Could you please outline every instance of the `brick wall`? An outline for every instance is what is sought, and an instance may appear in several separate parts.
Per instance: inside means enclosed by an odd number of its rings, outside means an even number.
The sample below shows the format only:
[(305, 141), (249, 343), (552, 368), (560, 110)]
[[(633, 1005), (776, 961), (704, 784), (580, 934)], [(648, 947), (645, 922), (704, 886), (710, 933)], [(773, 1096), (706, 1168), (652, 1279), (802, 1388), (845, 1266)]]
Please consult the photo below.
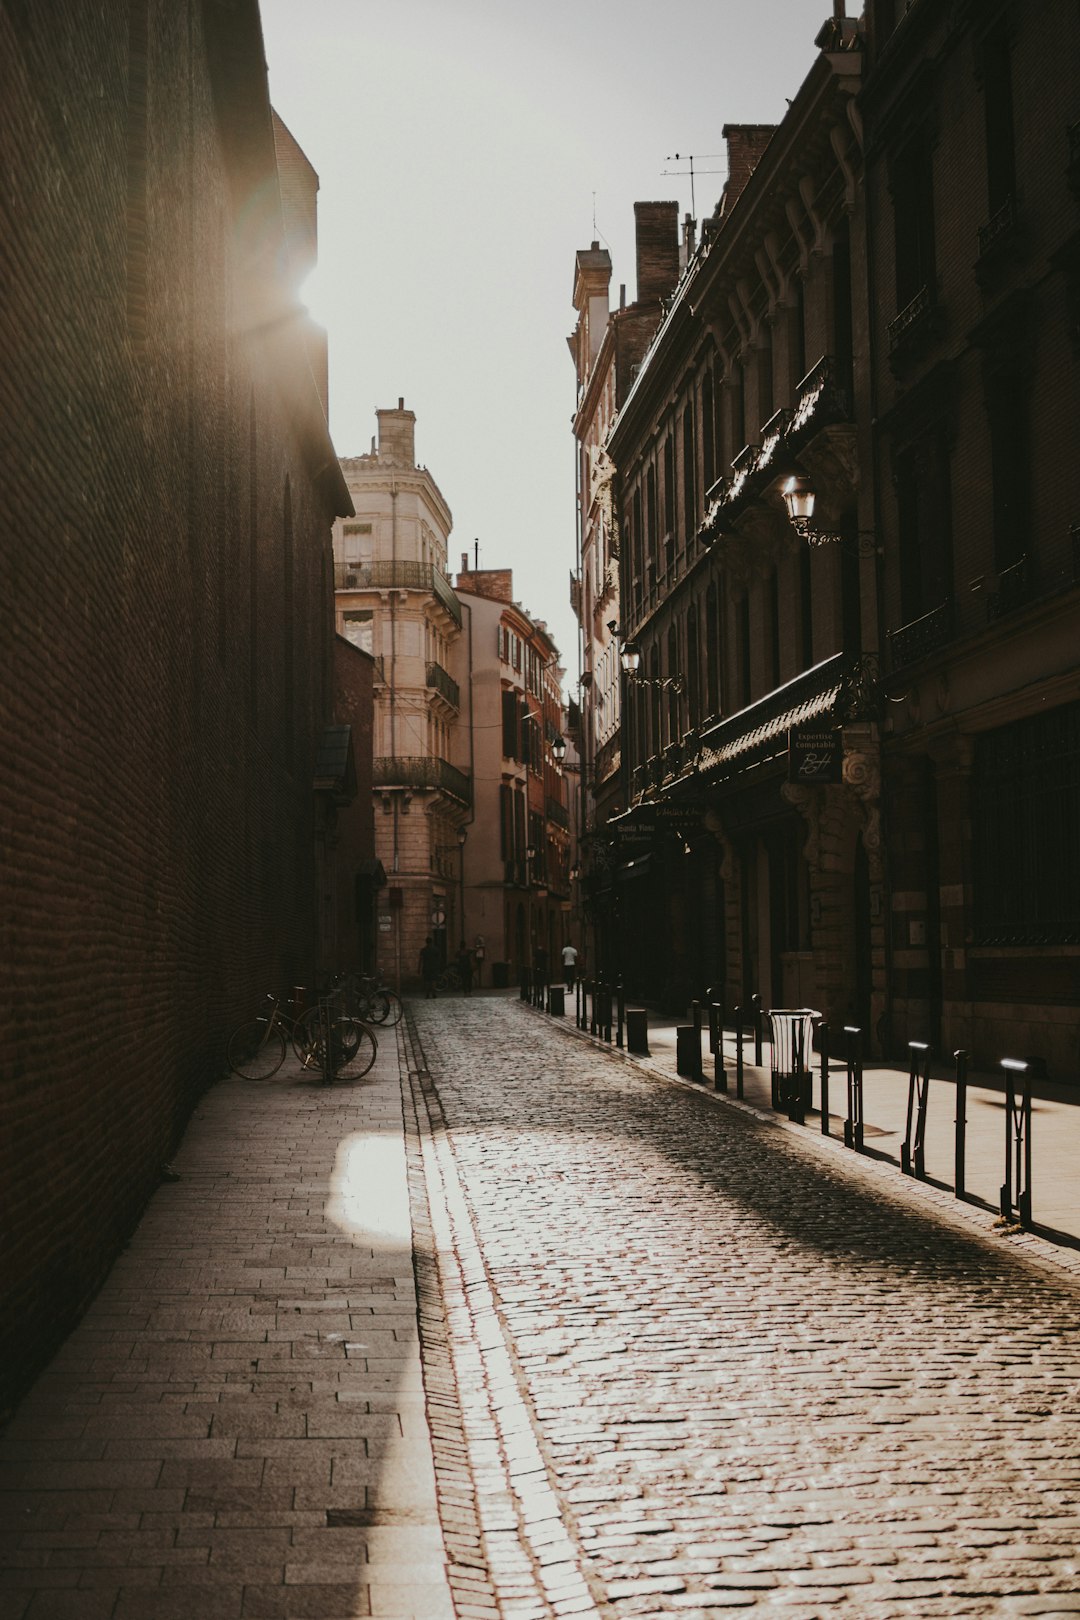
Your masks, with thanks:
[(313, 757), (319, 726), (329, 716), (331, 515), (342, 494), (316, 398), (290, 393), (291, 357), (304, 346), (299, 323), (277, 322), (273, 349), (258, 334), (275, 294), (253, 261), (239, 259), (234, 226), (274, 164), (258, 16), (253, 0), (228, 12), (229, 41), (202, 38), (202, 8), (151, 5), (146, 21), (146, 95), (138, 85), (139, 7), (105, 8), (90, 25), (78, 0), (0, 10), (0, 118), (4, 167), (0, 269), (6, 292), (0, 375), (0, 449), (6, 485), (0, 544), (0, 696), (7, 756), (0, 782), (2, 966), (0, 970), (0, 1184), (5, 1190), (5, 1273), (0, 1350), (0, 1411), (62, 1337), (100, 1282), (155, 1186), (200, 1092), (221, 1074), (226, 1033), (266, 995), (303, 978), (313, 950)]

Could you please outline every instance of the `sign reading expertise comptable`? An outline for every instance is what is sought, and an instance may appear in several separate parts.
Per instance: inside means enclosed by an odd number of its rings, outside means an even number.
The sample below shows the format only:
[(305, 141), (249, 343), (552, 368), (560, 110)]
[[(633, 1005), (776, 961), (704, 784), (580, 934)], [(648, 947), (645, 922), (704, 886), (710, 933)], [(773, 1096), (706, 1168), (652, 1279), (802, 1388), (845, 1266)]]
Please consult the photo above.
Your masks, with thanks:
[(788, 732), (788, 781), (793, 783), (820, 784), (841, 782), (843, 761), (842, 736), (840, 729), (810, 727), (796, 727)]

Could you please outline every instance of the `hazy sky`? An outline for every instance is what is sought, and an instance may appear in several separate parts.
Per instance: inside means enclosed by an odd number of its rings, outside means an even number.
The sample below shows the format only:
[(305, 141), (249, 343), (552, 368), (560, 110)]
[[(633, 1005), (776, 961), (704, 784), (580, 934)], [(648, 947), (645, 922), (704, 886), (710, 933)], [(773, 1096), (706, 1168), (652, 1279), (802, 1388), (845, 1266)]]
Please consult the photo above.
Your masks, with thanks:
[(320, 175), (320, 263), (309, 306), (330, 332), (331, 431), (340, 456), (365, 452), (376, 429), (374, 410), (404, 400), (417, 416), (417, 460), (429, 468), (455, 516), (449, 551), (451, 573), (478, 537), (481, 567), (513, 567), (515, 598), (552, 629), (570, 677), (577, 669), (576, 630), (567, 592), (575, 555), (573, 416), (575, 375), (565, 340), (573, 328), (574, 253), (596, 238), (612, 252), (612, 301), (635, 297), (633, 203), (671, 198), (690, 211), (690, 178), (685, 154), (694, 154), (696, 216), (710, 213), (723, 182), (724, 122), (778, 122), (814, 59), (814, 35), (832, 10), (831, 0), (535, 0), (261, 0), (272, 100)]

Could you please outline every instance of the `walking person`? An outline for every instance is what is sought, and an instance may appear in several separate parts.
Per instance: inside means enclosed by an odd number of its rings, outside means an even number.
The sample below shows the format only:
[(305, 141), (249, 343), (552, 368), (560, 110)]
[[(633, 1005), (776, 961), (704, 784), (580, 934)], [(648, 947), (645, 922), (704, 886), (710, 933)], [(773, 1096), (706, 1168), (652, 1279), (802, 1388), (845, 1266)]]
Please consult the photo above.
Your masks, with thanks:
[(573, 944), (568, 942), (562, 949), (562, 960), (564, 981), (567, 989), (574, 989), (578, 954)]
[(431, 935), (428, 935), (420, 953), (419, 964), (426, 999), (435, 999), (437, 995), (437, 982), (441, 967), (440, 954)]

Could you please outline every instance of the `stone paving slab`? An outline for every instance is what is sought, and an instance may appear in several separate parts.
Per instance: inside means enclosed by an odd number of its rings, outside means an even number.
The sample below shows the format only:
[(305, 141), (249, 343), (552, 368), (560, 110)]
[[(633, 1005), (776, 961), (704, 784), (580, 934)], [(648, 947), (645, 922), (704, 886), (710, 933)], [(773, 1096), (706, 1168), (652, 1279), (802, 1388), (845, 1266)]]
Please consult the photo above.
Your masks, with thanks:
[(90, 1311), (19, 1408), (0, 1445), (2, 1547), (0, 1620), (248, 1620), (335, 1620), (376, 1614), (384, 1620), (433, 1620), (453, 1614), (423, 1400), (399, 1068), (395, 1037), (387, 1033), (371, 1074), (353, 1085), (322, 1088), (290, 1061), (270, 1083), (223, 1080), (204, 1097), (174, 1161), (180, 1180), (162, 1185)]

